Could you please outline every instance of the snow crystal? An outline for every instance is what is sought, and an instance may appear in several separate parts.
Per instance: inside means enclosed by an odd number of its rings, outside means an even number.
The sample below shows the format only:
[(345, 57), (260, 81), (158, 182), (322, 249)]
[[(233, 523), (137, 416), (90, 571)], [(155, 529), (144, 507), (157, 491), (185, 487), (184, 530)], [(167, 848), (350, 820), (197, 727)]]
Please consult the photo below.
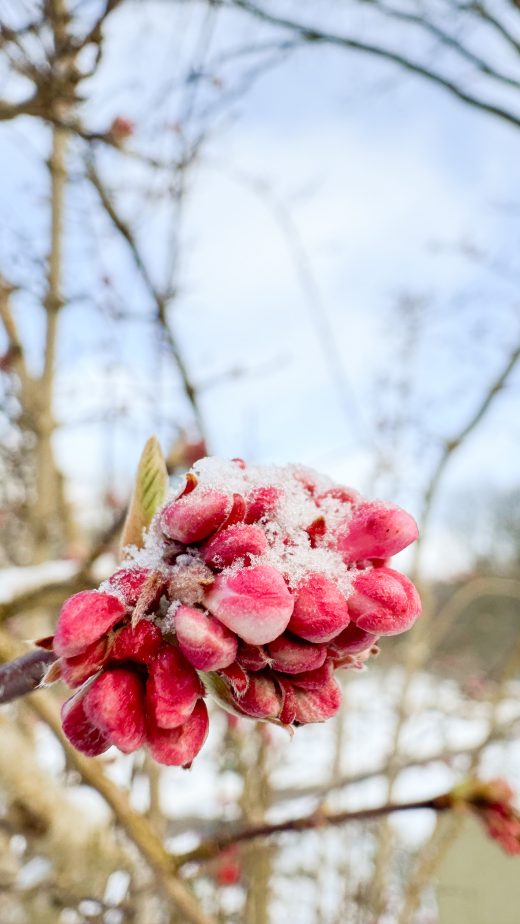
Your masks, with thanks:
[[(351, 592), (352, 582), (356, 572), (347, 566), (338, 552), (324, 544), (313, 549), (307, 529), (320, 515), (325, 517), (329, 533), (340, 524), (346, 525), (351, 517), (353, 504), (327, 493), (334, 489), (334, 483), (327, 477), (313, 470), (300, 466), (250, 465), (242, 466), (240, 462), (213, 458), (204, 458), (195, 464), (194, 468), (201, 487), (218, 489), (245, 496), (258, 487), (273, 486), (280, 489), (280, 496), (273, 513), (264, 518), (263, 523), (269, 546), (264, 553), (251, 559), (251, 565), (269, 565), (281, 571), (292, 590), (311, 572), (321, 573), (334, 580), (341, 592), (347, 595)], [(240, 559), (225, 571), (234, 572), (244, 564)], [(314, 497), (320, 499), (318, 507)]]

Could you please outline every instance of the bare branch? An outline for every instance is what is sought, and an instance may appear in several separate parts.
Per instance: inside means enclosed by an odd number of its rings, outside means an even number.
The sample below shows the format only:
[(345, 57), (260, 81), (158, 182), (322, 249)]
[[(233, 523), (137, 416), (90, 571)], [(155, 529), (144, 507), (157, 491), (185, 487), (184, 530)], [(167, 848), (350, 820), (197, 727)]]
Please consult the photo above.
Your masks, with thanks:
[(155, 306), (157, 320), (161, 326), (181, 378), (184, 391), (190, 405), (201, 436), (204, 437), (204, 424), (198, 400), (197, 390), (192, 380), (180, 348), (168, 322), (167, 314), (169, 298), (158, 290), (151, 277), (138, 247), (134, 236), (130, 228), (119, 213), (113, 199), (104, 185), (95, 166), (92, 156), (87, 163), (87, 174), (111, 223), (127, 244), (136, 266)]
[(49, 665), (55, 661), (56, 657), (52, 651), (37, 649), (0, 667), (0, 704), (4, 704), (34, 691), (39, 685)]
[(442, 812), (452, 807), (450, 798), (444, 795), (438, 797), (405, 803), (389, 803), (380, 806), (355, 811), (329, 812), (321, 807), (307, 815), (282, 822), (248, 826), (202, 842), (198, 847), (175, 858), (175, 863), (177, 868), (190, 863), (207, 861), (233, 845), (259, 839), (269, 838), (284, 833), (293, 833), (341, 825), (351, 822), (371, 821), (394, 813), (430, 809), (437, 812)]
[(470, 106), (495, 116), (516, 127), (520, 127), (520, 114), (472, 94), (448, 77), (387, 47), (347, 36), (332, 33), (314, 26), (273, 14), (257, 6), (249, 0), (220, 0), (223, 5), (237, 8), (271, 25), (288, 31), (298, 36), (303, 44), (323, 44), (366, 54), (395, 64), (405, 71), (415, 74), (448, 91), (458, 99)]

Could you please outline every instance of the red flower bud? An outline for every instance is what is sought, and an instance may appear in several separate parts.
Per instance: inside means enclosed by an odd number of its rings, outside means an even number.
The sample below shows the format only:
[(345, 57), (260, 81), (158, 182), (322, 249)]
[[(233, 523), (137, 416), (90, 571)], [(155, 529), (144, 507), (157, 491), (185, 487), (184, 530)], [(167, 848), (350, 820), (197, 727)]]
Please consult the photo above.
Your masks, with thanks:
[(311, 671), (322, 666), (327, 655), (327, 648), (323, 645), (313, 644), (285, 634), (270, 642), (267, 647), (272, 669), (291, 674), (298, 674), (304, 671)]
[(237, 662), (244, 668), (249, 671), (259, 671), (270, 665), (270, 660), (264, 647), (263, 646), (251, 645), (241, 641), (238, 647)]
[(375, 558), (385, 559), (399, 552), (418, 538), (418, 528), (416, 522), (407, 512), (396, 506), (367, 501), (360, 504), (345, 528), (338, 531), (337, 546), (346, 562), (352, 562)]
[(293, 599), (280, 573), (267, 564), (254, 567), (246, 567), (237, 572), (218, 576), (210, 589), (205, 593), (205, 603), (208, 609), (225, 625), (246, 642), (257, 645), (271, 641), (285, 630), (293, 609)]
[(289, 630), (300, 637), (312, 642), (328, 642), (337, 635), (348, 625), (350, 618), (346, 599), (332, 580), (322, 574), (316, 573), (310, 575), (300, 584), (294, 606), (294, 610), (288, 626)]
[(69, 686), (73, 688), (81, 686), (87, 679), (95, 674), (101, 668), (108, 658), (110, 647), (108, 638), (104, 637), (93, 643), (80, 654), (69, 658), (62, 658), (60, 663), (61, 665), (61, 675), (63, 679)]
[(84, 699), (84, 710), (89, 720), (123, 752), (128, 753), (135, 751), (144, 744), (145, 736), (144, 686), (139, 676), (131, 670), (118, 668), (105, 671), (97, 677), (87, 689)]
[(192, 607), (180, 606), (175, 613), (175, 630), (180, 649), (188, 661), (198, 670), (207, 671), (217, 670), (228, 666), (234, 661), (237, 653), (238, 643), (237, 637), (215, 618), (204, 614), (202, 610)]
[(63, 732), (73, 746), (78, 750), (88, 756), (97, 756), (107, 751), (111, 744), (109, 737), (93, 724), (85, 713), (84, 706), (85, 691), (81, 690), (72, 697), (65, 701), (61, 709), (61, 717)]
[(376, 644), (378, 636), (368, 632), (351, 622), (338, 636), (336, 636), (328, 646), (328, 654), (336, 665), (340, 666), (343, 659), (348, 659), (354, 654), (366, 651)]
[(182, 496), (168, 505), (162, 513), (161, 522), (164, 533), (168, 538), (189, 544), (198, 542), (206, 538), (222, 526), (232, 508), (232, 502), (228, 495), (221, 491), (210, 489), (204, 489), (199, 486), (195, 490)]
[(147, 710), (157, 725), (162, 728), (173, 729), (183, 724), (192, 712), (198, 699), (203, 693), (203, 687), (196, 672), (179, 650), (169, 645), (165, 645), (149, 664), (149, 675), (146, 687), (146, 696)]
[(110, 661), (124, 661), (128, 660), (144, 664), (148, 663), (159, 651), (163, 642), (162, 634), (159, 628), (148, 619), (144, 618), (139, 621), (135, 627), (128, 625), (120, 629), (116, 635), (110, 653)]
[(280, 500), (282, 493), (280, 489), (274, 486), (267, 485), (252, 490), (247, 497), (247, 510), (245, 518), (245, 522), (249, 524), (257, 522), (273, 515)]
[(164, 729), (150, 723), (147, 732), (147, 738), (150, 751), (153, 758), (163, 765), (189, 767), (203, 745), (208, 733), (209, 723), (207, 708), (203, 700), (198, 700), (191, 714), (178, 728)]
[(245, 559), (245, 564), (250, 564), (251, 557), (261, 555), (267, 549), (267, 540), (263, 531), (255, 525), (237, 524), (221, 530), (206, 543), (202, 546), (201, 551), (202, 558), (206, 563), (218, 568), (224, 568), (232, 564), (236, 559)]
[(117, 571), (108, 579), (107, 584), (109, 590), (121, 596), (127, 606), (135, 606), (145, 583), (150, 573), (148, 568), (124, 568)]
[(238, 708), (247, 715), (258, 719), (265, 718), (274, 718), (279, 715), (282, 705), (282, 697), (272, 678), (264, 674), (254, 673), (249, 676), (249, 685), (244, 695), (233, 697)]
[(59, 615), (57, 627), (54, 639), (54, 650), (58, 656), (71, 657), (80, 653), (101, 637), (126, 615), (126, 608), (119, 598), (111, 594), (97, 591), (82, 591), (69, 598), (63, 605)]
[(405, 575), (388, 568), (384, 567), (360, 572), (354, 581), (354, 593), (349, 597), (348, 606), (351, 617), (358, 627), (377, 635), (391, 635), (398, 634), (410, 628), (421, 612), (420, 598), (414, 585)]

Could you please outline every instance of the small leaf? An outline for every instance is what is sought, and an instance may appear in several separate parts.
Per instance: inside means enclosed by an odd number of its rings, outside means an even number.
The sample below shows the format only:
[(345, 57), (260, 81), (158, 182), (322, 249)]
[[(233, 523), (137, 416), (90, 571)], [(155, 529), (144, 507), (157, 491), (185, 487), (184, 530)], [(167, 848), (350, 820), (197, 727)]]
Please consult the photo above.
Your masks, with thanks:
[(151, 436), (146, 443), (141, 456), (137, 470), (134, 488), (122, 534), (121, 543), (122, 550), (129, 545), (134, 545), (141, 549), (143, 543), (143, 534), (150, 524), (153, 517), (163, 504), (166, 498), (168, 486), (168, 474), (165, 461), (157, 437)]

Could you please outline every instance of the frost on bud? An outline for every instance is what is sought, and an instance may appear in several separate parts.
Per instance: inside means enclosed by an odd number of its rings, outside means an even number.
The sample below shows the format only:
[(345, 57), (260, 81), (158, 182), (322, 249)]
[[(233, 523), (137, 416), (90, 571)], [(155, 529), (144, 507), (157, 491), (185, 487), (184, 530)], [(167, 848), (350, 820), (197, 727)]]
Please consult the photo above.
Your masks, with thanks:
[(212, 489), (203, 489), (199, 486), (193, 491), (175, 500), (164, 509), (161, 519), (163, 531), (168, 538), (188, 544), (198, 542), (208, 537), (223, 525), (232, 508), (232, 502), (226, 493)]
[(87, 716), (96, 727), (109, 738), (112, 743), (125, 753), (130, 753), (141, 747), (145, 741), (144, 688), (140, 677), (133, 671), (121, 668), (116, 668), (105, 671), (97, 677), (87, 689), (84, 699), (84, 709)]
[(129, 569), (121, 569), (116, 572), (108, 579), (107, 584), (108, 588), (116, 594), (120, 595), (127, 606), (135, 606), (138, 600), (144, 585), (149, 575), (149, 570), (145, 568), (131, 568)]
[(146, 687), (146, 696), (147, 710), (159, 727), (170, 729), (180, 726), (191, 714), (199, 697), (203, 694), (203, 688), (197, 673), (178, 649), (165, 644), (158, 654), (149, 664), (149, 674)]
[(71, 686), (86, 684), (64, 709), (64, 726), (71, 741), (87, 753), (102, 753), (112, 742), (127, 752), (145, 744), (160, 763), (188, 766), (207, 736), (208, 715), (202, 699), (208, 692), (229, 712), (288, 726), (324, 721), (340, 709), (341, 693), (332, 673), (339, 668), (360, 669), (375, 652), (377, 637), (408, 629), (420, 611), (416, 590), (406, 577), (386, 567), (387, 558), (417, 537), (414, 520), (398, 508), (363, 500), (356, 492), (302, 467), (255, 466), (240, 460), (200, 459), (186, 475), (178, 495), (166, 502), (167, 468), (156, 438), (150, 438), (141, 457), (129, 516), (125, 527), (126, 557), (123, 565), (102, 585), (103, 590), (78, 593), (62, 607), (55, 638), (39, 640), (42, 646), (53, 646), (58, 658), (44, 679), (49, 682), (63, 676)]
[(221, 530), (206, 543), (201, 549), (201, 555), (205, 562), (219, 568), (230, 566), (236, 559), (244, 559), (246, 564), (250, 564), (251, 556), (258, 556), (264, 553), (267, 547), (267, 540), (265, 534), (260, 528), (253, 525), (241, 524), (236, 524)]
[(256, 673), (250, 676), (248, 688), (245, 693), (234, 698), (239, 710), (251, 717), (259, 719), (268, 718), (275, 718), (279, 716), (282, 705), (282, 696), (270, 676)]
[(267, 564), (254, 567), (247, 567), (228, 575), (219, 575), (205, 596), (205, 603), (210, 612), (242, 639), (251, 644), (260, 645), (271, 641), (284, 631), (290, 619), (294, 603), (293, 598), (280, 573)]
[(383, 504), (379, 502), (363, 502), (357, 507), (352, 518), (345, 529), (338, 532), (337, 547), (346, 561), (352, 562), (375, 558), (386, 559), (401, 551), (418, 538), (418, 527), (412, 516), (397, 506)]
[(161, 764), (188, 768), (201, 749), (207, 737), (209, 726), (209, 721), (207, 709), (203, 700), (199, 700), (190, 715), (183, 724), (176, 728), (165, 729), (150, 723), (147, 732), (147, 741), (152, 757)]
[(87, 756), (98, 756), (110, 748), (111, 742), (107, 735), (94, 725), (85, 713), (84, 704), (84, 691), (80, 691), (64, 703), (61, 710), (61, 717), (63, 732), (73, 746)]
[(327, 650), (325, 645), (313, 644), (292, 636), (285, 634), (270, 642), (267, 648), (273, 670), (291, 674), (297, 674), (307, 671), (311, 671), (322, 666), (327, 656)]
[(348, 606), (351, 617), (357, 627), (378, 635), (394, 635), (405, 631), (411, 627), (421, 612), (421, 602), (415, 586), (406, 576), (389, 568), (383, 567), (360, 572), (354, 581), (354, 593), (349, 597)]
[(274, 486), (268, 485), (254, 489), (250, 492), (247, 498), (247, 509), (245, 519), (246, 523), (250, 524), (255, 523), (267, 517), (272, 516), (281, 497), (281, 493), (280, 489)]
[(98, 591), (81, 591), (68, 599), (64, 604), (60, 612), (56, 632), (54, 638), (54, 651), (58, 656), (71, 657), (80, 653), (94, 642), (98, 640), (125, 616), (126, 610), (125, 606), (119, 598), (113, 595)]
[(347, 601), (334, 582), (323, 574), (315, 573), (306, 578), (300, 585), (294, 606), (294, 610), (288, 626), (290, 631), (308, 641), (320, 643), (329, 641), (341, 632), (348, 624), (350, 619)]
[(187, 606), (180, 606), (175, 613), (175, 630), (180, 649), (192, 666), (199, 670), (206, 671), (212, 671), (226, 667), (234, 661), (237, 653), (238, 641), (235, 635), (214, 617), (206, 615), (202, 610)]

